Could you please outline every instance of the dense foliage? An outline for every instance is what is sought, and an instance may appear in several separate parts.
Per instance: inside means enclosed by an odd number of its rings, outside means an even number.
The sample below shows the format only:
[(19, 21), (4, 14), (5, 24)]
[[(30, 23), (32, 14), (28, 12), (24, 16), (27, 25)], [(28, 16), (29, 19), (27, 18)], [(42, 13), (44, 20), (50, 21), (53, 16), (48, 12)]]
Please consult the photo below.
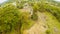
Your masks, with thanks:
[(18, 15), (19, 12), (17, 8), (12, 5), (7, 5), (7, 6), (0, 8), (0, 32), (6, 32), (10, 31), (15, 28), (16, 25), (19, 21), (19, 13)]
[(33, 22), (30, 18), (28, 13), (25, 12), (23, 13), (19, 10), (20, 9), (10, 3), (9, 4), (5, 4), (4, 6), (0, 8), (0, 34), (8, 34), (8, 32), (11, 32), (13, 30), (19, 31), (21, 34), (21, 30), (30, 28), (33, 23)]

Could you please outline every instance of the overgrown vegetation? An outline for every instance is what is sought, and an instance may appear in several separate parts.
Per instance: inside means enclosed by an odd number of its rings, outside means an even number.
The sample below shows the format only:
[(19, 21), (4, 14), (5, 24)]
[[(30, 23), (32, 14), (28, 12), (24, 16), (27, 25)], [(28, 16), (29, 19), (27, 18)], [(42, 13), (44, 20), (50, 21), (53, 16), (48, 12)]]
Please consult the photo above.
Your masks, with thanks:
[[(13, 30), (18, 32), (18, 34), (22, 34), (23, 33), (23, 30), (28, 29), (34, 24), (34, 21), (37, 21), (38, 20), (38, 15), (37, 15), (37, 12), (40, 12), (43, 13), (43, 12), (47, 12), (51, 14), (57, 19), (58, 22), (60, 23), (59, 21), (60, 21), (60, 7), (56, 6), (55, 4), (54, 5), (52, 5), (52, 3), (50, 3), (49, 2), (47, 3), (45, 2), (45, 0), (42, 1), (42, 0), (41, 1), (39, 0), (39, 1), (36, 1), (36, 0), (33, 1), (24, 1), (24, 0), (23, 1), (19, 2), (20, 0), (18, 1), (16, 0), (15, 1), (13, 0), (14, 2), (16, 2), (16, 6), (12, 4), (13, 2), (9, 2), (10, 3), (2, 4), (0, 8), (0, 34), (8, 34), (8, 33), (11, 33), (13, 29)], [(28, 12), (23, 12), (20, 9), (25, 9), (23, 8), (25, 3), (28, 3), (29, 6), (31, 6), (33, 10), (33, 14), (30, 16), (30, 14)], [(50, 30), (46, 30), (46, 34), (50, 34)], [(58, 24), (58, 27), (60, 28)], [(55, 6), (54, 5), (55, 5)], [(24, 11), (24, 10), (23, 10)], [(50, 25), (49, 25), (50, 26)], [(49, 27), (50, 28), (50, 27)], [(14, 32), (15, 33), (15, 32)]]
[(24, 12), (25, 13), (20, 12), (18, 8), (11, 4), (9, 4), (5, 6), (0, 8), (0, 31), (1, 33), (0, 34), (5, 34), (12, 31), (13, 30), (19, 31), (19, 33), (21, 28), (24, 29), (28, 29), (30, 27), (32, 27), (30, 26), (34, 23), (33, 22), (30, 18), (29, 20), (29, 14)]
[[(12, 31), (12, 29), (16, 29), (14, 28), (16, 27), (18, 23), (20, 23), (19, 20), (20, 20), (19, 16), (19, 12), (17, 8), (16, 8), (12, 5), (7, 5), (7, 6), (0, 8), (0, 32), (5, 33)], [(22, 24), (18, 24), (20, 25)], [(19, 27), (20, 27), (21, 26), (19, 26)]]

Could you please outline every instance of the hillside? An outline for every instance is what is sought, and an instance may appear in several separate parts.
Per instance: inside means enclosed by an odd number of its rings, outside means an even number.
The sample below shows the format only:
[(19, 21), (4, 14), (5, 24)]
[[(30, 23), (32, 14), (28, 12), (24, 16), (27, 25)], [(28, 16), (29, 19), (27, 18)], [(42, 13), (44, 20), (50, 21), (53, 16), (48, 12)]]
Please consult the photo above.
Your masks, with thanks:
[(23, 0), (11, 0), (7, 1), (7, 2), (0, 5), (0, 34), (60, 34), (60, 7), (59, 3), (51, 0), (52, 1), (44, 0), (32, 0), (34, 1), (30, 0), (25, 0), (27, 1)]

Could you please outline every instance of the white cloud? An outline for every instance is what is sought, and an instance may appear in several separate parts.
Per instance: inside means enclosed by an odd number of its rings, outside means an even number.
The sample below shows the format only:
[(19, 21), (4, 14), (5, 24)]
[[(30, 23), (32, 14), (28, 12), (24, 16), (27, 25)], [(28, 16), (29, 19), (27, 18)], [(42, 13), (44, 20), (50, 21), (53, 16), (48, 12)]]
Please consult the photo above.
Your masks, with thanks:
[(0, 3), (2, 3), (8, 0), (0, 0)]

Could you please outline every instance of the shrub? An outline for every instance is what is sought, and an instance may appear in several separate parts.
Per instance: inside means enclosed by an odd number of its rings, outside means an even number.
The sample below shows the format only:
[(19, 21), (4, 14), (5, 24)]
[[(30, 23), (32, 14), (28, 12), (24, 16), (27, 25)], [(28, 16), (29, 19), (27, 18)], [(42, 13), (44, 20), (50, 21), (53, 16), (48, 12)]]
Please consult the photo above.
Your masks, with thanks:
[(50, 34), (50, 30), (46, 30), (46, 34)]
[(0, 8), (0, 32), (4, 33), (5, 31), (5, 33), (10, 32), (13, 28), (14, 30), (14, 28), (18, 22), (19, 20), (19, 12), (17, 8), (12, 5), (7, 5), (4, 7)]
[(34, 13), (31, 17), (32, 20), (38, 20), (38, 15)]

